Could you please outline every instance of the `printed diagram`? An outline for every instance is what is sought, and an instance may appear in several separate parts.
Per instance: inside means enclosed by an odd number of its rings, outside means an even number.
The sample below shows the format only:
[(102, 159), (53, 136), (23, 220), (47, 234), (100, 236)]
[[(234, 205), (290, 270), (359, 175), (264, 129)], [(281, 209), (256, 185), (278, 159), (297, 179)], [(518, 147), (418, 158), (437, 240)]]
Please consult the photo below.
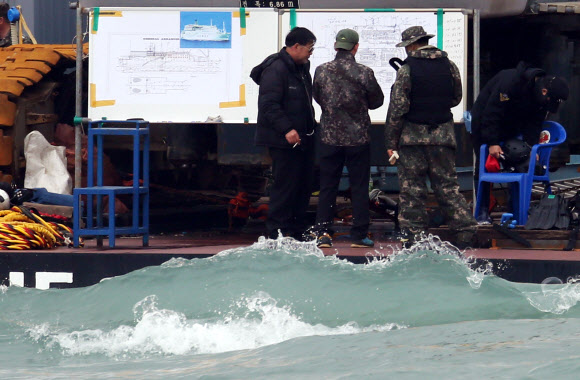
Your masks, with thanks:
[(107, 71), (107, 77), (103, 79), (105, 86), (100, 87), (99, 96), (115, 100), (117, 104), (141, 104), (145, 101), (155, 104), (208, 104), (217, 105), (223, 102), (236, 101), (240, 98), (241, 65), (237, 64), (241, 59), (241, 44), (237, 43), (235, 48), (228, 49), (200, 48), (182, 48), (179, 29), (175, 28), (175, 32), (154, 34), (118, 33), (108, 35), (107, 54), (102, 54), (104, 64), (111, 69)]
[(330, 13), (326, 15), (326, 20), (321, 20), (319, 15), (300, 15), (300, 24), (312, 30), (317, 37), (316, 48), (310, 60), (312, 61), (311, 67), (315, 68), (319, 65), (334, 59), (336, 53), (334, 49), (335, 38), (338, 31), (345, 28), (355, 29), (358, 33), (360, 46), (356, 56), (357, 62), (373, 68), (376, 77), (384, 92), (387, 94), (396, 77), (396, 71), (389, 65), (389, 60), (394, 57), (405, 59), (406, 53), (404, 48), (397, 48), (396, 44), (400, 41), (402, 31), (411, 26), (422, 25), (428, 33), (435, 34), (436, 30), (436, 21), (434, 17), (426, 17), (422, 14), (398, 12), (390, 18), (383, 14), (371, 14), (367, 13), (357, 16), (353, 14), (346, 15), (339, 13)]
[(144, 115), (148, 120), (163, 121), (182, 121), (205, 120), (209, 116), (232, 114), (243, 111), (241, 118), (252, 115), (246, 112), (246, 101), (245, 82), (250, 78), (242, 75), (245, 69), (243, 56), (245, 41), (236, 8), (228, 11), (223, 8), (209, 8), (213, 11), (184, 11), (176, 9), (142, 8), (115, 10), (114, 17), (99, 17), (98, 30), (91, 34), (89, 43), (92, 52), (88, 71), (91, 85), (91, 114), (110, 117), (121, 115)]
[(131, 50), (127, 55), (119, 56), (117, 68), (123, 73), (146, 72), (182, 72), (205, 73), (216, 73), (221, 71), (221, 59), (210, 54), (209, 50), (184, 50), (160, 51), (152, 42), (146, 50)]
[[(116, 47), (116, 54), (111, 55), (111, 59), (114, 69), (110, 74), (109, 83), (118, 84), (111, 88), (114, 92), (114, 99), (129, 103), (134, 103), (144, 96), (160, 104), (167, 102), (178, 104), (194, 101), (200, 104), (217, 103), (229, 95), (223, 89), (229, 89), (228, 85), (232, 76), (228, 75), (228, 55), (231, 50), (217, 49), (179, 49), (179, 38), (148, 37), (136, 40), (119, 41)], [(238, 96), (237, 88), (233, 87), (231, 97)], [(205, 91), (198, 91), (203, 87)]]
[(148, 77), (136, 76), (130, 78), (128, 87), (131, 94), (139, 95), (140, 94), (146, 95), (155, 94), (166, 94), (171, 91), (177, 91), (182, 92), (186, 90), (186, 87), (183, 80), (169, 80), (168, 78), (158, 77)]

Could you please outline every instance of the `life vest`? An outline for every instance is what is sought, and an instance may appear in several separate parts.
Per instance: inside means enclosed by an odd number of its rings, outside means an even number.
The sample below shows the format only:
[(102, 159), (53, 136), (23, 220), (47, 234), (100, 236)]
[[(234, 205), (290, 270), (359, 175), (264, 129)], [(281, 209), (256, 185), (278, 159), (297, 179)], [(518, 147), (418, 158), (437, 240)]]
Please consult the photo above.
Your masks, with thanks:
[(450, 121), (453, 117), (450, 110), (454, 93), (450, 62), (446, 57), (435, 59), (425, 59), (409, 57), (404, 61), (411, 67), (411, 75), (412, 87), (410, 95), (410, 108), (407, 114), (405, 115), (406, 119), (414, 123), (431, 125), (435, 126)]

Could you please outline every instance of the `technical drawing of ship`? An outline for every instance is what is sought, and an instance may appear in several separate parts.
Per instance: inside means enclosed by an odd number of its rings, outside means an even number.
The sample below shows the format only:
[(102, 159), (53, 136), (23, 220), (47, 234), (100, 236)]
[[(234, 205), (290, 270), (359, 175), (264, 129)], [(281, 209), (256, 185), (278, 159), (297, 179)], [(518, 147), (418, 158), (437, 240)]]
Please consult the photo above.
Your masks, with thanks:
[(229, 41), (230, 39), (231, 33), (228, 33), (225, 28), (225, 21), (222, 29), (218, 29), (216, 25), (214, 25), (210, 20), (210, 25), (202, 25), (198, 24), (197, 21), (193, 24), (187, 24), (184, 28), (181, 33), (181, 39), (193, 41)]
[(130, 50), (127, 55), (118, 56), (117, 70), (124, 73), (147, 72), (194, 72), (198, 74), (212, 74), (220, 71), (222, 62), (220, 58), (212, 55), (206, 51), (200, 50), (196, 52), (164, 50), (154, 44), (150, 44), (145, 50)]

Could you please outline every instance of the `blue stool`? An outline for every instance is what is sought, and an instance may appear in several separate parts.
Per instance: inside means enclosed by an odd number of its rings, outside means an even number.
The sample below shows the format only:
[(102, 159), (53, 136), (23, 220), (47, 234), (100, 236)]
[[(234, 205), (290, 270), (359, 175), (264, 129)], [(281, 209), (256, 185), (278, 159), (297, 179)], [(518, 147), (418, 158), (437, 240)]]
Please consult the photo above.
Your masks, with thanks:
[[(143, 246), (148, 246), (149, 234), (149, 150), (150, 146), (149, 133), (149, 122), (140, 120), (115, 121), (105, 120), (89, 122), (88, 131), (88, 154), (87, 187), (73, 189), (73, 242), (75, 247), (79, 246), (80, 236), (98, 236), (98, 246), (102, 245), (102, 236), (108, 236), (109, 247), (113, 248), (115, 244), (115, 236), (136, 234), (143, 235)], [(133, 186), (103, 186), (103, 141), (105, 136), (133, 136)], [(132, 195), (132, 222), (130, 227), (117, 227), (115, 221), (115, 197), (122, 194)], [(103, 196), (108, 196), (108, 224), (103, 226)], [(94, 163), (95, 139), (97, 153), (96, 186), (94, 182), (95, 172)], [(81, 197), (86, 195), (86, 214), (83, 214)], [(96, 227), (93, 222), (94, 212), (93, 202), (96, 196)], [(81, 221), (82, 216), (86, 216), (86, 227), (81, 227)], [(139, 179), (142, 172), (143, 182), (140, 186)]]
[[(511, 183), (510, 192), (514, 217), (517, 221), (519, 225), (525, 225), (528, 217), (528, 212), (530, 204), (532, 188), (534, 182), (540, 182), (544, 183), (547, 194), (551, 194), (551, 188), (549, 174), (549, 161), (551, 152), (553, 147), (563, 143), (567, 136), (564, 127), (558, 123), (553, 121), (544, 121), (542, 129), (549, 134), (549, 141), (544, 143), (533, 145), (530, 155), (530, 161), (527, 172), (523, 173), (489, 173), (485, 168), (485, 164), (488, 154), (488, 146), (484, 144), (480, 148), (479, 179), (475, 211), (474, 212), (476, 219), (481, 215), (483, 202), (482, 197), (488, 195), (483, 191), (483, 187), (488, 183)], [(535, 174), (536, 157), (539, 157), (539, 165), (543, 167), (541, 175)]]

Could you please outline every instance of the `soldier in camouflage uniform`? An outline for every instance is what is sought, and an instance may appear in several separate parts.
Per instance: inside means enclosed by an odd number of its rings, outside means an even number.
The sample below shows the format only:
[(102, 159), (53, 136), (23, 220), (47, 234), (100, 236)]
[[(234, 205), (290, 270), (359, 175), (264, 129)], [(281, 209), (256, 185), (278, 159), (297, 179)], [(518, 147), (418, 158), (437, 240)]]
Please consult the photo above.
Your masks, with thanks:
[(9, 4), (2, 2), (0, 5), (0, 47), (6, 47), (12, 45), (11, 36), (10, 22), (8, 19), (7, 14), (10, 8)]
[[(8, 12), (10, 9), (10, 5), (5, 2), (1, 2), (0, 5), (0, 47), (8, 47), (12, 45), (12, 38), (11, 31), (10, 22), (8, 18)], [(27, 36), (23, 36), (23, 44), (31, 44), (32, 40)]]
[(433, 34), (427, 34), (421, 26), (415, 26), (405, 30), (402, 34), (402, 41), (396, 47), (405, 47), (408, 57), (398, 71), (396, 80), (392, 87), (386, 123), (386, 145), (389, 158), (396, 149), (400, 156), (398, 171), (400, 190), (400, 224), (404, 231), (404, 243), (410, 243), (409, 239), (428, 228), (428, 217), (426, 205), (428, 191), (426, 181), (428, 176), (435, 196), (446, 217), (449, 227), (456, 235), (456, 244), (462, 248), (470, 244), (476, 229), (477, 224), (470, 211), (464, 197), (460, 194), (455, 167), (455, 154), (456, 144), (453, 118), (450, 109), (458, 104), (462, 97), (462, 88), (460, 74), (456, 65), (447, 58), (447, 53), (427, 44)]
[(353, 224), (351, 229), (352, 247), (372, 247), (374, 243), (367, 236), (370, 219), (369, 206), (368, 183), (370, 172), (370, 147), (369, 130), (371, 123), (367, 110), (379, 108), (384, 102), (384, 95), (375, 77), (372, 69), (356, 62), (355, 58), (359, 45), (359, 37), (357, 32), (351, 29), (344, 29), (338, 32), (334, 46), (337, 53), (334, 60), (319, 66), (315, 72), (313, 87), (313, 97), (322, 107), (321, 126), (320, 163), (320, 192), (315, 229), (319, 234), (318, 246), (329, 247), (333, 244), (330, 237), (335, 212), (338, 187), (344, 165), (348, 169), (353, 211)]

